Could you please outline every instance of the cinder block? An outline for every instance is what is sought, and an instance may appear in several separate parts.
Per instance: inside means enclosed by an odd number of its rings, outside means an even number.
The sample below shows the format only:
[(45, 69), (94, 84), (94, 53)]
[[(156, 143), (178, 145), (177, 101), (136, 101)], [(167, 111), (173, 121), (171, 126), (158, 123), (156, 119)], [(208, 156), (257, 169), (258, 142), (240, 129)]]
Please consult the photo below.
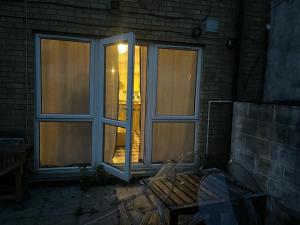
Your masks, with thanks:
[(267, 190), (269, 194), (273, 197), (280, 199), (282, 198), (284, 186), (283, 184), (278, 182), (271, 179), (270, 179), (268, 183), (268, 185)]
[(295, 212), (299, 212), (300, 208), (300, 203), (299, 205), (300, 199), (300, 193), (299, 189), (295, 189), (287, 187), (286, 186), (283, 190), (283, 192), (281, 200), (282, 204), (288, 208), (294, 210)]
[(284, 183), (286, 186), (290, 186), (300, 192), (300, 170), (291, 169), (286, 167), (285, 169), (284, 178)]
[(244, 132), (242, 133), (250, 135), (254, 136), (257, 136), (257, 131), (259, 123), (260, 122), (256, 122), (258, 121), (245, 119), (243, 121), (242, 119), (241, 126), (241, 132)]
[(300, 107), (292, 106), (276, 106), (275, 109), (275, 121), (282, 124), (293, 125), (300, 124)]
[(300, 121), (297, 125), (292, 127), (290, 126), (287, 133), (287, 145), (291, 146), (292, 147), (298, 148), (300, 151)]
[(273, 141), (283, 144), (286, 144), (287, 142), (288, 131), (288, 127), (284, 125), (279, 124), (275, 124), (273, 128), (272, 142)]
[(270, 160), (262, 158), (258, 156), (256, 156), (255, 159), (255, 171), (258, 173), (263, 174), (269, 178), (271, 178), (277, 181), (278, 182), (283, 183), (283, 166), (275, 161)]
[(261, 121), (257, 123), (258, 126), (257, 131), (257, 135), (260, 139), (261, 138), (269, 140), (272, 138), (273, 132), (273, 124), (269, 122), (263, 122)]
[(254, 153), (258, 156), (268, 158), (270, 158), (270, 153), (269, 144), (267, 141), (260, 139), (257, 138), (252, 136), (246, 136), (246, 146), (249, 150), (250, 151)]
[(272, 160), (285, 166), (286, 167), (298, 169), (300, 170), (300, 149), (292, 148), (286, 145), (282, 145), (277, 143), (271, 142), (270, 146), (271, 152), (271, 156)]
[(255, 159), (253, 154), (249, 153), (239, 152), (237, 155), (237, 160), (240, 161), (240, 162), (251, 170), (255, 169), (254, 168), (254, 163)]
[(254, 173), (254, 177), (259, 186), (259, 188), (260, 188), (264, 191), (268, 190), (267, 189), (268, 183), (269, 178), (264, 174), (262, 174)]
[(274, 107), (271, 105), (262, 105), (252, 104), (253, 103), (249, 104), (248, 117), (252, 119), (266, 122), (266, 121), (270, 122), (273, 121)]

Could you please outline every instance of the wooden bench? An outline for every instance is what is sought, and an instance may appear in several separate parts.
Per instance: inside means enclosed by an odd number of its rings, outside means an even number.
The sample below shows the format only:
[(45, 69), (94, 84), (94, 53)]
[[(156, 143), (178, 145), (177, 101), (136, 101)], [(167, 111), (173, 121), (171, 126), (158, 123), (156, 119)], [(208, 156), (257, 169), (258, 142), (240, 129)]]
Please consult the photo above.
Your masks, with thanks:
[[(266, 195), (262, 193), (254, 193), (244, 187), (240, 186), (231, 180), (227, 175), (220, 171), (215, 170), (217, 176), (213, 176), (214, 182), (210, 183), (202, 182), (203, 178), (210, 172), (214, 170), (205, 170), (200, 174), (178, 174), (176, 177), (176, 183), (173, 183), (166, 179), (162, 179), (154, 180), (150, 186), (152, 191), (164, 204), (169, 211), (169, 224), (173, 225), (177, 224), (179, 215), (194, 214), (198, 213), (199, 209), (203, 214), (207, 214), (213, 220), (213, 224), (221, 224), (221, 217), (223, 213), (233, 205), (238, 202), (242, 201), (246, 199), (250, 199), (259, 214), (261, 221), (264, 221)], [(224, 185), (224, 181), (226, 181), (226, 185)], [(202, 224), (206, 224), (203, 221)]]
[(11, 191), (12, 187), (2, 184), (1, 185), (0, 195), (0, 199), (14, 199), (18, 201), (22, 200), (25, 192), (25, 185), (24, 181), (29, 168), (31, 167), (33, 156), (33, 146), (31, 145), (19, 144), (21, 145), (0, 145), (0, 179), (3, 179), (4, 176), (8, 176), (10, 174), (14, 174), (14, 190)]

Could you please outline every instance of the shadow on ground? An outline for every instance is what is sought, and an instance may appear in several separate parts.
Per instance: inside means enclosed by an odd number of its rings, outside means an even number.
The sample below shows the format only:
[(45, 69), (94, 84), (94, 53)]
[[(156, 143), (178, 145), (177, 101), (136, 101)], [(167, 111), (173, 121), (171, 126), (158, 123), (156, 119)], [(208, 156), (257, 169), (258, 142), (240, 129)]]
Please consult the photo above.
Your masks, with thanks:
[(99, 186), (90, 187), (87, 191), (82, 191), (79, 186), (74, 185), (62, 186), (50, 186), (34, 187), (30, 188), (30, 197), (19, 204), (11, 201), (0, 202), (0, 225), (60, 225), (87, 224), (93, 221), (96, 221), (90, 224), (116, 225), (120, 223), (118, 213), (113, 214), (105, 219), (98, 221), (96, 219), (116, 209), (117, 198), (122, 198), (133, 193), (136, 189), (136, 185), (116, 184), (111, 185)]

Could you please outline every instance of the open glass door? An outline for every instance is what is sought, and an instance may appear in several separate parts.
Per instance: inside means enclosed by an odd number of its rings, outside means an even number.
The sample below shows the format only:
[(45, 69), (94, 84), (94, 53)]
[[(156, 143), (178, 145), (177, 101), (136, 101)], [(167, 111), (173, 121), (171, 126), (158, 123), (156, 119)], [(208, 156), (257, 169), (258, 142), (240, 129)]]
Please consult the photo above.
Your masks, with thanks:
[[(102, 159), (105, 170), (110, 173), (128, 182), (131, 176), (130, 171), (131, 161), (132, 119), (133, 71), (134, 50), (135, 42), (135, 38), (133, 32), (125, 34), (103, 39), (100, 42), (100, 51), (101, 55), (103, 76), (102, 77), (103, 84), (101, 101), (102, 109), (101, 137), (102, 153)], [(115, 155), (121, 150), (125, 153), (125, 157), (121, 157), (121, 160), (113, 160)]]

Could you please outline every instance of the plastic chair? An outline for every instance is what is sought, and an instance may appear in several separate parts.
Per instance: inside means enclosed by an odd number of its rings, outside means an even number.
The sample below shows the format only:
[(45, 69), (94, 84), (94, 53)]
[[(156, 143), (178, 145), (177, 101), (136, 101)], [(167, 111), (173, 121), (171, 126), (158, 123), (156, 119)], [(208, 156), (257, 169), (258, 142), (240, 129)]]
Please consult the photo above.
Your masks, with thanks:
[[(263, 193), (262, 188), (258, 184), (255, 178), (245, 167), (238, 163), (230, 161), (228, 164), (228, 171), (231, 177), (223, 177), (214, 172), (206, 174), (200, 181), (200, 186), (208, 186), (212, 187), (218, 185), (218, 187), (222, 186), (222, 190), (224, 190), (222, 197), (224, 200), (228, 200), (228, 204), (225, 204), (217, 209), (218, 208), (212, 208), (207, 212), (202, 212), (200, 208), (198, 213), (194, 215), (192, 220), (189, 225), (243, 225), (261, 225), (265, 223), (261, 220), (251, 200), (245, 199), (238, 203), (232, 203), (235, 201), (230, 201), (232, 197), (228, 185), (229, 179), (231, 179), (231, 182), (235, 182), (240, 185), (254, 192), (259, 193)], [(210, 215), (216, 215), (220, 210), (225, 213), (219, 218), (215, 218)], [(199, 202), (200, 200), (203, 192), (199, 192), (198, 196)]]

